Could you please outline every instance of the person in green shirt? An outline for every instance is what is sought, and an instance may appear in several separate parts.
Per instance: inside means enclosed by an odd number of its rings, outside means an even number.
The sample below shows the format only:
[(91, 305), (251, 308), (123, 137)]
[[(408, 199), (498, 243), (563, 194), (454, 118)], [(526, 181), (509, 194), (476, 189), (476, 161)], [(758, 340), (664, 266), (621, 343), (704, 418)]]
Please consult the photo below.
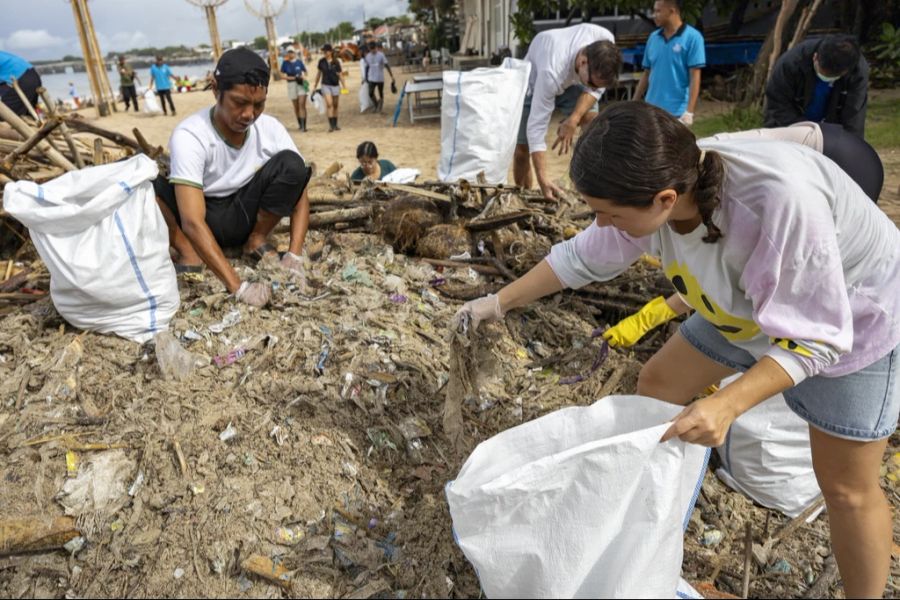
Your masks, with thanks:
[(360, 165), (351, 175), (351, 181), (360, 181), (365, 178), (369, 178), (377, 181), (386, 175), (396, 170), (396, 166), (390, 161), (385, 159), (379, 160), (377, 148), (373, 142), (369, 141), (365, 141), (358, 146), (357, 151), (357, 155)]
[(139, 112), (138, 99), (135, 85), (135, 81), (140, 82), (136, 73), (132, 67), (126, 63), (126, 56), (119, 55), (117, 69), (120, 76), (120, 88), (123, 100), (125, 104), (125, 111), (127, 111), (132, 101), (133, 103), (135, 112)]

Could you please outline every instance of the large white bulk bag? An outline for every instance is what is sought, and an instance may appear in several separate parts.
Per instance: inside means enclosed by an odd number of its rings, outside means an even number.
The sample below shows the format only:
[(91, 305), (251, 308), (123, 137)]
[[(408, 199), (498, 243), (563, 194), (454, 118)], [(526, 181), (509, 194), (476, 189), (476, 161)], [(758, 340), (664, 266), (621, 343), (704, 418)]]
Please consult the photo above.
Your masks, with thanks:
[(482, 170), (488, 183), (506, 183), (515, 148), (531, 67), (531, 62), (507, 58), (500, 67), (481, 68), (470, 71), (444, 71), (441, 107), (441, 153), (437, 176), (443, 181), (455, 181), (459, 179), (474, 180)]
[[(744, 413), (734, 421), (722, 446), (716, 449), (723, 464), (715, 473), (729, 487), (744, 494), (763, 506), (777, 510), (790, 517), (796, 517), (821, 494), (813, 468), (810, 446), (808, 424), (788, 407), (782, 394), (777, 394)], [(736, 379), (737, 375), (723, 381), (723, 386)]]
[(4, 208), (29, 229), (34, 245), (51, 274), (50, 291), (52, 300), (61, 316), (77, 328), (104, 333), (113, 333), (138, 342), (145, 342), (167, 327), (179, 305), (179, 296), (174, 268), (168, 252), (168, 230), (156, 202), (152, 182), (158, 172), (156, 162), (141, 154), (124, 161), (70, 172), (42, 185), (24, 180), (7, 184), (4, 190)]
[[(679, 590), (684, 531), (699, 492), (709, 454), (708, 449), (675, 439), (662, 444), (658, 441), (682, 407), (641, 396), (609, 396), (588, 407), (566, 408), (503, 432), (480, 444), (466, 461), (457, 478), (445, 487), (457, 543), (475, 568), (487, 598), (675, 598)], [(682, 585), (680, 592), (691, 594), (689, 587)]]

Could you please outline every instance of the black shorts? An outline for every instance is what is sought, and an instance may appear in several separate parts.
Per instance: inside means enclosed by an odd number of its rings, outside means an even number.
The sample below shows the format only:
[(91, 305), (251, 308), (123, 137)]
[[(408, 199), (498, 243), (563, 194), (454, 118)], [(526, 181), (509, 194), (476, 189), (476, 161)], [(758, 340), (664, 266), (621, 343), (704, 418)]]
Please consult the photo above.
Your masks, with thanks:
[[(310, 180), (311, 172), (297, 153), (289, 150), (285, 150), (276, 154), (260, 168), (250, 181), (233, 194), (222, 197), (206, 197), (206, 222), (221, 247), (243, 246), (256, 224), (258, 212), (262, 210), (281, 217), (290, 216)], [(175, 195), (174, 185), (164, 178), (158, 177), (153, 183), (156, 195), (173, 213), (180, 227), (181, 221)]]
[[(28, 68), (17, 81), (23, 93), (33, 107), (37, 104), (38, 95), (37, 90), (42, 84), (40, 76), (33, 68)], [(13, 86), (5, 83), (0, 83), (0, 99), (16, 114), (22, 116), (29, 114), (28, 110), (16, 91)]]
[(877, 203), (884, 182), (884, 171), (883, 164), (877, 152), (865, 140), (846, 130), (839, 124), (821, 122), (820, 126), (823, 139), (823, 154), (832, 160), (854, 180), (872, 200)]

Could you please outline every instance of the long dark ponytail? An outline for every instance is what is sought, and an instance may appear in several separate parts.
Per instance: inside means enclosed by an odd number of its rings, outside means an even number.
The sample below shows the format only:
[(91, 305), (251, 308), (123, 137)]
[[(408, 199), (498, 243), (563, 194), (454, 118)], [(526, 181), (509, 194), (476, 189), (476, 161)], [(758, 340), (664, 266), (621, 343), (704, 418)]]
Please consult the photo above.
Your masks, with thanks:
[(616, 204), (641, 208), (650, 206), (656, 194), (665, 189), (672, 189), (680, 195), (691, 190), (708, 233), (702, 240), (714, 244), (723, 234), (713, 221), (713, 214), (720, 201), (720, 194), (724, 179), (724, 166), (721, 156), (713, 151), (701, 152), (691, 131), (668, 113), (645, 102), (621, 102), (613, 105), (601, 112), (577, 141), (570, 166), (570, 178), (578, 191), (588, 196), (609, 200)]

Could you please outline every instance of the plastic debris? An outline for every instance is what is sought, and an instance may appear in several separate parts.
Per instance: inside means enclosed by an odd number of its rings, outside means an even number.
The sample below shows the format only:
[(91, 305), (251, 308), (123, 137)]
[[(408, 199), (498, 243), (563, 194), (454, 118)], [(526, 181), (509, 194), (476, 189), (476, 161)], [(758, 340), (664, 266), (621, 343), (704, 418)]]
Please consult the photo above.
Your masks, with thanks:
[(183, 569), (179, 567), (175, 569), (173, 573), (173, 577), (176, 579), (180, 579), (184, 576), (185, 572), (184, 569)]
[(219, 438), (222, 442), (226, 442), (232, 439), (237, 436), (238, 432), (230, 421), (226, 428), (219, 434)]
[(67, 450), (65, 455), (67, 472), (68, 477), (73, 478), (77, 475), (78, 467), (78, 457), (76, 453), (71, 450)]
[(792, 570), (791, 566), (785, 559), (781, 558), (776, 561), (766, 569), (767, 573), (772, 573), (789, 574)]
[(301, 528), (277, 527), (274, 535), (276, 544), (292, 546), (298, 543), (304, 539), (306, 535), (305, 531)]
[(398, 293), (394, 293), (389, 296), (390, 301), (397, 304), (400, 304), (408, 302), (408, 297), (402, 294)]
[(233, 309), (226, 314), (220, 322), (209, 325), (208, 328), (213, 333), (218, 334), (222, 333), (225, 329), (232, 327), (241, 321), (241, 314), (239, 310)]
[(196, 355), (184, 349), (178, 340), (168, 331), (163, 331), (155, 336), (155, 352), (160, 371), (165, 379), (180, 381), (185, 379), (192, 372), (194, 368), (208, 364), (208, 358)]
[(134, 481), (128, 491), (128, 496), (134, 497), (142, 486), (144, 482), (145, 476), (143, 471), (139, 471)]
[(220, 368), (233, 364), (246, 355), (246, 349), (242, 347), (238, 347), (223, 355), (215, 356), (212, 361)]
[(702, 536), (700, 541), (703, 546), (709, 547), (713, 547), (719, 544), (723, 540), (724, 536), (723, 532), (715, 529), (710, 529), (712, 530), (705, 531)]
[(81, 536), (77, 536), (64, 544), (63, 548), (71, 554), (74, 555), (81, 551), (84, 547), (86, 543), (85, 538)]
[(322, 343), (322, 348), (317, 361), (316, 366), (314, 370), (316, 375), (320, 376), (324, 375), (325, 371), (325, 364), (330, 352), (330, 344), (326, 341)]
[(187, 341), (201, 341), (204, 339), (202, 335), (197, 332), (193, 330), (188, 330), (183, 333), (182, 338)]

